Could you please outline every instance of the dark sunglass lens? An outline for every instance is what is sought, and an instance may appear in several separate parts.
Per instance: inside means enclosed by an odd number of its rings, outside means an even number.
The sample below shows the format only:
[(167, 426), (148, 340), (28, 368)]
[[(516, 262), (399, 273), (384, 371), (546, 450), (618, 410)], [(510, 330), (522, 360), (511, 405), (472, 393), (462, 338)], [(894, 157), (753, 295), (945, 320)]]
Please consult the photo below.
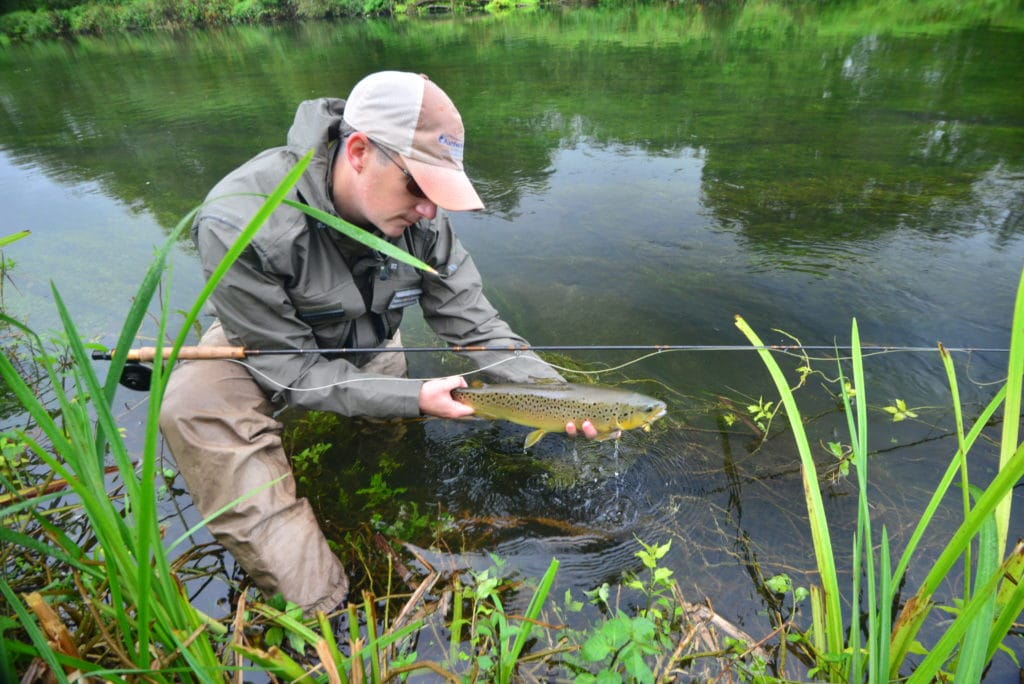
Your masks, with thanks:
[(406, 188), (409, 193), (418, 198), (427, 199), (426, 195), (415, 180), (411, 176), (407, 171), (406, 174), (409, 178)]

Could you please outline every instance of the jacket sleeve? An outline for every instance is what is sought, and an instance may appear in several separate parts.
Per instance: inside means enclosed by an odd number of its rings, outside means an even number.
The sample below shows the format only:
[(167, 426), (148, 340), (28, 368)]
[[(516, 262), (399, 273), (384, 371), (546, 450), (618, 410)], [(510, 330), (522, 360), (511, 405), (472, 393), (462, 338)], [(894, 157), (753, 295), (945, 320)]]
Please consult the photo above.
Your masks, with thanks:
[[(526, 346), (529, 342), (513, 332), (506, 322), (502, 320), (483, 292), (482, 280), (473, 260), (456, 236), (446, 214), (437, 222), (437, 239), (427, 259), (443, 276), (425, 275), (423, 279), (423, 294), (421, 304), (426, 322), (446, 343), (458, 345)], [(561, 375), (532, 352), (474, 352), (466, 355), (490, 376), (505, 382), (529, 382), (546, 379), (564, 381)]]
[[(422, 381), (366, 373), (342, 358), (329, 358), (316, 353), (273, 356), (251, 356), (246, 360), (254, 379), (273, 400), (282, 400), (292, 406), (330, 411), (352, 416), (387, 417), (419, 416), (418, 397)], [(285, 275), (274, 272), (251, 244), (230, 268), (211, 295), (211, 301), (229, 339), (250, 349), (315, 349), (317, 344), (310, 327), (300, 319), (285, 289)], [(239, 232), (218, 217), (203, 217), (197, 222), (195, 237), (207, 277), (216, 267)]]

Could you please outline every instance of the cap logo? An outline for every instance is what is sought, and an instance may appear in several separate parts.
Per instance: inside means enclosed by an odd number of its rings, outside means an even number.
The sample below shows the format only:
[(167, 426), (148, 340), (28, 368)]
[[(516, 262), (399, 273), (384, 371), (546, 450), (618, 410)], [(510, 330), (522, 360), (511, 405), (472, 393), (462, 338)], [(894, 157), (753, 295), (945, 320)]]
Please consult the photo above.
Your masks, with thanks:
[(456, 138), (453, 138), (444, 133), (443, 133), (438, 136), (438, 142), (449, 150), (449, 154), (451, 158), (458, 162), (461, 162), (463, 158), (464, 148), (464, 142)]

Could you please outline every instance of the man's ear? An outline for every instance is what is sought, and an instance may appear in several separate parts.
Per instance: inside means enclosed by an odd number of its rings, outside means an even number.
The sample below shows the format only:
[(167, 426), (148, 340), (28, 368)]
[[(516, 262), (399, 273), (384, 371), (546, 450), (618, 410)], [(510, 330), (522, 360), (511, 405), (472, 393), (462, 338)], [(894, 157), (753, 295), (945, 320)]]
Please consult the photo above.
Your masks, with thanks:
[(343, 151), (347, 162), (357, 173), (362, 171), (368, 161), (371, 151), (371, 144), (367, 136), (363, 133), (359, 132), (355, 132), (348, 136), (344, 143), (345, 147)]

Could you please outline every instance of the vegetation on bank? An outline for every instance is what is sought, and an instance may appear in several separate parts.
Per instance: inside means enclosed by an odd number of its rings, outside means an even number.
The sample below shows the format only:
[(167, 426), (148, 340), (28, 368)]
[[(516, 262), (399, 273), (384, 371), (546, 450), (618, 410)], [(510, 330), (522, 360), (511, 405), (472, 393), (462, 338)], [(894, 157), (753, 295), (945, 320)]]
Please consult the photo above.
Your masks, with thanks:
[[(0, 47), (11, 43), (83, 35), (100, 35), (127, 31), (172, 30), (230, 25), (353, 17), (450, 14), (530, 9), (547, 4), (570, 4), (612, 6), (635, 4), (660, 4), (649, 0), (563, 0), (556, 2), (541, 0), (85, 0), (7, 0), (0, 3)], [(668, 0), (662, 4), (690, 9), (702, 16), (707, 24), (717, 26), (730, 23), (742, 12), (749, 11), (792, 26), (801, 26), (809, 14), (831, 11), (861, 13), (866, 21), (874, 21), (899, 14), (902, 23), (942, 23), (1020, 25), (1022, 14), (1021, 0), (921, 0), (917, 2), (886, 2), (882, 0), (833, 0), (826, 2), (771, 0)]]
[[(122, 31), (177, 30), (190, 28), (300, 20), (315, 20), (348, 17), (488, 11), (536, 5), (536, 0), (436, 0), (126, 0), (120, 1), (90, 0), (86, 2), (58, 2), (53, 5), (19, 9), (0, 15), (0, 42), (25, 41), (79, 35), (103, 34)], [(26, 2), (21, 5), (43, 4)]]

